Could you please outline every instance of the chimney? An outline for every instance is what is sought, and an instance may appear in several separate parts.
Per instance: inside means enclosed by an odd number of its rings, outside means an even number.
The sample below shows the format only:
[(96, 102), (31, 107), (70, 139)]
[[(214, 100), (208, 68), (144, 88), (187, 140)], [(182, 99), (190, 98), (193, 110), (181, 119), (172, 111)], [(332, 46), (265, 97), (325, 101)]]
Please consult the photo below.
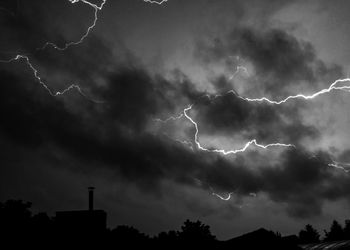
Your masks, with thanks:
[(95, 187), (88, 187), (89, 195), (89, 211), (93, 211), (94, 209), (93, 205), (94, 201), (93, 198), (94, 200), (94, 191)]

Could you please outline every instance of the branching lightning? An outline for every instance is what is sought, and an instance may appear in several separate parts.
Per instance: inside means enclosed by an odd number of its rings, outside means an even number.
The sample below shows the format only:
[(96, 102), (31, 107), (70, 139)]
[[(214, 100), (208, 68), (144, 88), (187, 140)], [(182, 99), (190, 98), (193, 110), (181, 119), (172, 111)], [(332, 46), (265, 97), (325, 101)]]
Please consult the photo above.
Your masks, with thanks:
[(198, 139), (198, 135), (199, 131), (197, 122), (196, 122), (189, 116), (187, 112), (192, 109), (192, 105), (190, 105), (190, 106), (184, 109), (183, 113), (186, 118), (194, 125), (195, 129), (194, 140), (196, 144), (198, 149), (204, 151), (208, 152), (219, 153), (224, 155), (235, 154), (240, 153), (245, 151), (252, 145), (254, 145), (260, 148), (265, 149), (269, 148), (270, 147), (296, 147), (292, 144), (275, 143), (264, 145), (257, 143), (256, 139), (254, 139), (246, 143), (243, 148), (232, 150), (227, 151), (223, 149), (210, 149), (203, 147), (200, 143)]
[[(78, 45), (84, 42), (84, 40), (88, 37), (90, 33), (95, 27), (97, 23), (98, 19), (98, 14), (103, 8), (107, 1), (108, 0), (102, 0), (102, 4), (98, 5), (90, 2), (86, 0), (67, 0), (73, 4), (81, 2), (88, 5), (94, 9), (94, 18), (92, 23), (87, 29), (85, 33), (81, 36), (79, 40), (66, 43), (63, 47), (61, 47), (52, 42), (47, 42), (41, 47), (35, 50), (44, 50), (49, 47), (53, 48), (60, 51), (63, 51), (69, 48), (69, 47)], [(14, 57), (8, 60), (0, 60), (1, 63), (9, 63), (23, 59), (27, 62), (26, 63), (32, 71), (35, 77), (44, 88), (48, 91), (51, 96), (57, 96), (62, 95), (73, 89), (77, 90), (81, 95), (90, 100), (97, 103), (102, 103), (101, 101), (97, 101), (87, 97), (82, 90), (78, 84), (72, 84), (63, 90), (54, 93), (48, 86), (46, 83), (44, 83), (39, 75), (38, 70), (34, 67), (30, 61), (30, 59), (27, 55), (19, 54)], [(144, 2), (147, 2), (160, 5), (168, 1), (167, 0), (163, 0), (159, 2), (156, 1), (144, 0)]]
[(311, 95), (298, 94), (296, 95), (289, 96), (284, 99), (278, 101), (274, 100), (271, 100), (266, 97), (256, 98), (251, 98), (243, 97), (237, 94), (234, 90), (231, 90), (227, 93), (232, 93), (236, 95), (238, 97), (246, 101), (251, 102), (267, 102), (271, 104), (279, 105), (285, 103), (290, 100), (297, 99), (303, 99), (308, 100), (313, 99), (321, 95), (332, 92), (332, 91), (337, 90), (345, 91), (350, 92), (350, 86), (337, 86), (338, 83), (341, 83), (350, 82), (350, 78), (345, 78), (343, 79), (338, 79), (332, 83), (329, 87), (321, 90)]
[[(30, 61), (29, 56), (22, 54), (22, 55), (18, 55), (8, 60), (0, 60), (1, 63), (9, 63), (23, 59), (27, 62), (26, 63), (32, 71), (35, 77), (44, 88), (48, 91), (50, 95), (55, 97), (66, 93), (71, 90), (75, 89), (83, 96), (93, 102), (98, 103), (102, 103), (101, 101), (97, 101), (87, 97), (82, 90), (78, 84), (72, 84), (63, 90), (61, 91), (54, 92), (50, 89), (46, 83), (44, 83), (38, 73), (38, 70), (34, 67)], [(90, 33), (95, 26), (98, 20), (98, 13), (105, 5), (107, 0), (103, 0), (100, 6), (92, 3), (86, 0), (68, 0), (73, 4), (81, 2), (90, 6), (94, 9), (94, 22), (90, 25), (85, 33), (78, 41), (66, 43), (64, 47), (60, 47), (55, 44), (51, 42), (47, 42), (41, 47), (36, 50), (43, 50), (50, 46), (57, 50), (63, 51), (67, 49), (72, 46), (81, 44)]]
[(177, 116), (171, 116), (168, 118), (164, 120), (158, 118), (154, 119), (152, 120), (156, 122), (166, 123), (172, 120), (173, 121), (180, 119), (184, 116), (183, 112), (182, 112)]
[(60, 47), (55, 44), (51, 42), (49, 42), (45, 43), (42, 47), (37, 49), (38, 50), (43, 50), (50, 46), (57, 50), (61, 50), (62, 51), (67, 49), (72, 46), (81, 44), (90, 33), (96, 25), (96, 24), (98, 20), (98, 15), (99, 11), (101, 11), (106, 3), (107, 0), (102, 0), (102, 2), (100, 6), (97, 5), (85, 0), (67, 0), (69, 1), (73, 4), (80, 2), (81, 2), (90, 6), (94, 9), (94, 18), (93, 22), (88, 28), (83, 36), (77, 41), (67, 43), (62, 47)]
[[(199, 132), (198, 123), (194, 121), (192, 117), (189, 116), (188, 112), (192, 109), (193, 105), (191, 105), (184, 109), (182, 113), (177, 116), (171, 116), (168, 118), (164, 120), (160, 119), (154, 119), (154, 121), (164, 123), (181, 119), (182, 117), (186, 117), (186, 119), (192, 123), (195, 129), (194, 140), (194, 142), (199, 150), (214, 153), (219, 153), (225, 155), (241, 153), (247, 150), (251, 145), (255, 145), (257, 147), (264, 149), (266, 149), (270, 147), (295, 147), (293, 144), (275, 143), (264, 145), (257, 143), (256, 139), (254, 139), (248, 142), (241, 148), (227, 151), (222, 149), (214, 149), (204, 148), (199, 141), (198, 136)], [(189, 143), (186, 141), (175, 140), (181, 142), (188, 145)]]
[(88, 99), (93, 102), (98, 103), (103, 103), (103, 102), (91, 99), (92, 98), (87, 97), (81, 89), (79, 85), (75, 84), (72, 84), (68, 87), (62, 91), (53, 92), (47, 85), (46, 83), (42, 81), (41, 77), (39, 76), (38, 71), (31, 63), (29, 57), (24, 55), (17, 55), (16, 57), (11, 59), (7, 61), (1, 61), (0, 59), (0, 62), (7, 63), (9, 63), (23, 59), (32, 71), (34, 75), (34, 76), (43, 87), (47, 90), (50, 95), (54, 97), (58, 96), (63, 95), (67, 92), (73, 89), (75, 89), (84, 97)]
[[(156, 119), (156, 121), (163, 122), (163, 123), (180, 119), (184, 117), (191, 122), (195, 129), (194, 137), (194, 141), (198, 149), (202, 151), (218, 153), (225, 155), (241, 153), (245, 151), (252, 145), (264, 149), (271, 147), (296, 147), (292, 144), (277, 143), (273, 143), (265, 145), (260, 144), (254, 139), (247, 142), (242, 148), (227, 151), (223, 149), (213, 149), (207, 148), (201, 145), (198, 138), (199, 131), (198, 124), (188, 113), (192, 108), (193, 104), (185, 108), (182, 113), (178, 116), (172, 116), (165, 120)], [(350, 92), (350, 86), (347, 85), (339, 86), (340, 83), (350, 83), (350, 79), (348, 76), (347, 78), (335, 80), (329, 87), (321, 90), (315, 93), (310, 95), (298, 94), (286, 97), (285, 99), (279, 100), (271, 100), (266, 97), (256, 98), (251, 98), (243, 97), (238, 94), (233, 90), (228, 91), (226, 94), (232, 93), (239, 98), (245, 101), (250, 102), (266, 102), (273, 105), (278, 105), (283, 104), (294, 99), (300, 99), (309, 100), (331, 92), (336, 90)], [(345, 172), (350, 172), (350, 170), (346, 167), (350, 167), (350, 163), (341, 163), (334, 161), (328, 164), (328, 166), (343, 170)], [(235, 73), (230, 78), (232, 80), (241, 69), (248, 74), (246, 67), (238, 66)], [(231, 194), (226, 198), (216, 194), (213, 191), (213, 194), (223, 200), (231, 199)], [(216, 94), (213, 99), (224, 96), (222, 95)], [(210, 95), (206, 94), (205, 97), (212, 99)]]
[(142, 0), (145, 2), (149, 2), (147, 3), (162, 5), (164, 3), (168, 1), (168, 0), (155, 1), (153, 0)]

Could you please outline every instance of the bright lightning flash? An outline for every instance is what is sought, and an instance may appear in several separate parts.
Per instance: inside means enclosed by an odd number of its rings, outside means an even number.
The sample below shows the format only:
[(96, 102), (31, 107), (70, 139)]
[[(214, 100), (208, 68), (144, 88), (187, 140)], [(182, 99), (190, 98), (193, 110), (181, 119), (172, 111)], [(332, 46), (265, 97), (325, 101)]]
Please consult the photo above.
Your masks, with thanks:
[(26, 63), (28, 66), (32, 71), (34, 75), (34, 76), (38, 81), (48, 92), (51, 96), (55, 97), (60, 95), (64, 95), (67, 92), (73, 89), (75, 89), (84, 97), (96, 103), (103, 103), (103, 102), (91, 99), (85, 95), (83, 91), (81, 90), (80, 86), (76, 84), (72, 84), (68, 87), (62, 91), (53, 92), (47, 85), (46, 83), (42, 81), (41, 77), (39, 76), (38, 71), (31, 63), (28, 56), (22, 55), (17, 55), (16, 57), (11, 59), (7, 61), (0, 61), (1, 62), (9, 63), (12, 62), (17, 61), (22, 59), (26, 61)]
[(43, 47), (36, 49), (39, 50), (43, 50), (50, 46), (57, 50), (61, 50), (62, 51), (67, 49), (72, 46), (81, 44), (90, 33), (93, 28), (95, 27), (98, 20), (98, 12), (102, 10), (102, 9), (106, 3), (107, 0), (101, 0), (103, 1), (100, 6), (97, 5), (85, 0), (67, 0), (69, 1), (73, 4), (80, 2), (81, 2), (90, 6), (94, 9), (94, 18), (93, 22), (88, 28), (83, 36), (77, 41), (67, 43), (62, 47), (60, 47), (55, 44), (51, 42), (49, 42), (45, 43)]
[[(88, 5), (94, 9), (94, 19), (91, 25), (87, 29), (83, 36), (79, 40), (66, 43), (62, 48), (54, 43), (50, 42), (46, 42), (41, 48), (37, 48), (36, 50), (44, 50), (49, 47), (53, 48), (60, 51), (63, 51), (69, 48), (69, 47), (78, 45), (84, 42), (84, 41), (95, 27), (98, 20), (98, 14), (103, 8), (107, 1), (108, 0), (102, 0), (102, 3), (100, 5), (94, 4), (86, 0), (67, 0), (73, 4), (81, 2)], [(8, 60), (0, 60), (1, 63), (10, 63), (22, 59), (26, 60), (26, 63), (32, 71), (35, 77), (44, 88), (48, 91), (51, 96), (57, 96), (62, 95), (71, 90), (76, 89), (81, 95), (90, 100), (97, 103), (103, 103), (100, 101), (96, 101), (89, 98), (84, 94), (79, 85), (75, 84), (72, 84), (63, 90), (55, 93), (49, 88), (47, 84), (42, 81), (38, 73), (38, 71), (32, 64), (29, 57), (23, 54), (19, 54), (14, 57)], [(144, 0), (144, 2), (148, 2), (154, 4), (158, 4), (160, 5), (168, 1), (167, 0), (163, 0), (159, 2), (155, 1), (148, 0)]]
[[(227, 151), (223, 149), (211, 149), (203, 147), (200, 143), (198, 137), (199, 132), (198, 123), (194, 121), (194, 119), (189, 116), (188, 112), (192, 109), (193, 105), (189, 105), (188, 107), (183, 110), (183, 113), (176, 117), (172, 116), (165, 120), (155, 119), (158, 121), (165, 123), (171, 120), (177, 120), (185, 116), (187, 120), (191, 122), (195, 128), (194, 141), (198, 149), (203, 151), (219, 153), (224, 155), (235, 154), (240, 153), (245, 151), (252, 145), (264, 149), (271, 147), (296, 147), (292, 144), (277, 143), (273, 143), (265, 145), (260, 144), (254, 139), (248, 142), (241, 148)], [(324, 94), (329, 93), (335, 90), (350, 92), (350, 86), (347, 85), (343, 86), (338, 86), (339, 83), (350, 83), (350, 78), (345, 78), (343, 79), (338, 79), (332, 83), (329, 87), (321, 90), (311, 95), (300, 94), (289, 96), (284, 99), (278, 101), (274, 100), (271, 100), (266, 97), (256, 98), (251, 98), (243, 97), (239, 95), (233, 90), (228, 91), (227, 94), (231, 93), (235, 95), (239, 98), (245, 101), (250, 102), (266, 102), (273, 105), (279, 105), (291, 100), (296, 99), (303, 99), (308, 100), (313, 99), (319, 96)], [(347, 170), (342, 166), (345, 165), (334, 162), (329, 164), (329, 166), (335, 167), (343, 170), (347, 172), (350, 170)], [(233, 76), (233, 77), (241, 70), (247, 71), (244, 67), (239, 66)], [(222, 97), (224, 95), (215, 95), (214, 98)], [(206, 97), (211, 98), (209, 95), (205, 95)]]
[(246, 143), (244, 147), (239, 149), (232, 150), (226, 151), (222, 149), (210, 149), (203, 147), (200, 143), (198, 139), (198, 135), (199, 131), (197, 122), (196, 122), (189, 116), (187, 112), (192, 109), (192, 105), (190, 105), (190, 106), (184, 109), (183, 113), (186, 118), (194, 125), (195, 129), (195, 131), (194, 140), (197, 146), (197, 148), (203, 151), (210, 152), (220, 153), (224, 155), (235, 154), (243, 152), (247, 150), (252, 144), (260, 148), (265, 149), (266, 149), (270, 147), (295, 147), (295, 146), (291, 144), (275, 143), (264, 145), (257, 143), (256, 139), (254, 139)]
[(212, 196), (213, 195), (224, 201), (229, 201), (231, 199), (231, 195), (234, 194), (232, 192), (228, 193), (227, 197), (222, 196), (214, 192), (212, 192)]
[(256, 98), (251, 98), (243, 97), (237, 94), (234, 90), (231, 90), (227, 93), (232, 93), (236, 95), (238, 97), (249, 102), (267, 102), (271, 104), (279, 105), (293, 99), (303, 99), (308, 100), (313, 99), (321, 95), (332, 92), (332, 91), (337, 90), (345, 91), (350, 92), (350, 86), (344, 85), (346, 86), (337, 86), (338, 83), (341, 83), (350, 82), (350, 78), (346, 78), (342, 79), (338, 79), (332, 83), (329, 87), (321, 90), (311, 95), (298, 94), (296, 95), (289, 96), (284, 99), (278, 101), (274, 100), (271, 100), (266, 97)]
[[(78, 41), (66, 43), (63, 47), (60, 47), (55, 44), (51, 42), (45, 43), (43, 47), (36, 49), (39, 50), (43, 50), (50, 46), (57, 50), (63, 51), (69, 48), (69, 47), (81, 44), (90, 33), (95, 26), (98, 20), (98, 12), (102, 9), (105, 4), (107, 0), (101, 0), (103, 1), (100, 6), (92, 3), (86, 0), (68, 0), (73, 4), (81, 2), (90, 6), (94, 9), (94, 22), (90, 25), (85, 33)], [(54, 93), (48, 86), (46, 83), (44, 83), (38, 73), (38, 70), (34, 67), (30, 61), (29, 57), (25, 55), (16, 55), (15, 57), (8, 60), (0, 60), (1, 63), (9, 63), (23, 59), (27, 62), (26, 63), (32, 71), (35, 77), (44, 88), (48, 91), (51, 96), (57, 96), (62, 95), (71, 90), (76, 89), (81, 95), (90, 100), (96, 103), (103, 103), (100, 101), (92, 100), (85, 95), (78, 84), (72, 84), (63, 90)]]
[(336, 168), (341, 170), (347, 173), (350, 172), (350, 163), (344, 163), (333, 161), (333, 163), (329, 163), (328, 166)]

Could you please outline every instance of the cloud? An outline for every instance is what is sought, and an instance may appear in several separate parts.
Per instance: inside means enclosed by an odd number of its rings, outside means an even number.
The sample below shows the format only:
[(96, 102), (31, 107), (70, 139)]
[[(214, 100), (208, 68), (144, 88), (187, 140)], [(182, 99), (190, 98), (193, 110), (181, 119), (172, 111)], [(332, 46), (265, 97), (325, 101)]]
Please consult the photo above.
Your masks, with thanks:
[[(314, 91), (324, 87), (330, 84), (330, 82), (342, 75), (342, 68), (337, 65), (327, 65), (317, 57), (315, 50), (311, 43), (299, 40), (292, 35), (283, 30), (268, 28), (261, 30), (247, 26), (243, 27), (241, 26), (233, 29), (228, 35), (223, 38), (215, 38), (210, 45), (202, 41), (197, 43), (196, 55), (204, 64), (225, 62), (227, 68), (232, 68), (232, 63), (228, 58), (233, 56), (241, 58), (245, 64), (252, 64), (252, 76), (247, 83), (250, 86), (245, 86), (246, 93), (243, 94), (255, 97), (259, 97), (259, 95), (267, 95), (273, 99), (280, 99), (289, 95), (294, 94), (299, 90), (310, 91)], [(230, 88), (230, 83), (221, 81), (215, 85), (221, 89)]]
[(227, 94), (213, 99), (203, 98), (192, 108), (196, 111), (195, 120), (200, 126), (200, 132), (199, 136), (204, 135), (219, 135), (232, 138), (238, 136), (245, 138), (246, 142), (255, 139), (260, 143), (267, 144), (277, 142), (299, 146), (305, 138), (315, 139), (320, 134), (315, 126), (303, 124), (302, 117), (298, 114), (302, 106), (294, 105), (273, 105), (266, 103), (261, 103), (249, 102), (232, 93)]
[[(320, 213), (324, 200), (346, 197), (346, 190), (339, 187), (337, 183), (344, 183), (348, 178), (334, 174), (328, 165), (327, 153), (322, 160), (311, 158), (307, 155), (294, 150), (286, 151), (278, 157), (278, 164), (261, 160), (259, 154), (254, 155), (257, 160), (252, 166), (249, 154), (238, 156), (235, 160), (216, 154), (210, 154), (199, 151), (192, 151), (165, 137), (148, 132), (148, 127), (156, 115), (174, 111), (178, 106), (196, 100), (203, 100), (196, 104), (201, 122), (207, 122), (208, 128), (203, 131), (209, 133), (217, 130), (226, 133), (234, 131), (238, 133), (247, 132), (266, 140), (276, 136), (279, 127), (281, 136), (297, 143), (304, 135), (303, 130), (314, 131), (300, 123), (288, 124), (280, 117), (288, 111), (271, 106), (247, 103), (233, 94), (210, 101), (198, 97), (204, 94), (195, 90), (194, 84), (182, 76), (180, 81), (171, 82), (159, 76), (151, 76), (143, 68), (127, 66), (117, 68), (112, 72), (102, 76), (106, 85), (95, 87), (99, 96), (103, 98), (105, 104), (93, 104), (82, 97), (76, 100), (79, 106), (79, 112), (66, 103), (66, 99), (77, 98), (73, 92), (63, 97), (53, 98), (35, 80), (31, 75), (19, 74), (9, 65), (0, 72), (0, 80), (4, 83), (0, 96), (0, 111), (6, 117), (0, 126), (2, 137), (11, 142), (28, 149), (38, 148), (49, 151), (53, 149), (79, 161), (87, 169), (98, 166), (113, 171), (128, 183), (135, 185), (145, 192), (162, 193), (161, 183), (166, 180), (197, 187), (195, 178), (205, 181), (216, 190), (226, 192), (235, 191), (238, 195), (247, 196), (251, 193), (265, 193), (275, 201), (287, 203), (287, 210), (292, 216), (303, 217)], [(294, 135), (288, 138), (290, 131), (296, 131)], [(179, 104), (177, 97), (182, 97)]]
[[(162, 181), (167, 180), (183, 185), (197, 187), (195, 178), (205, 181), (208, 185), (216, 190), (226, 192), (236, 191), (237, 195), (247, 196), (251, 193), (263, 193), (275, 201), (287, 204), (287, 210), (291, 216), (304, 217), (321, 214), (323, 201), (347, 197), (348, 177), (336, 174), (328, 165), (330, 158), (326, 152), (320, 152), (318, 158), (312, 158), (306, 153), (297, 150), (287, 150), (278, 155), (276, 162), (265, 160), (261, 153), (255, 152), (231, 158), (196, 150), (192, 151), (163, 136), (149, 132), (155, 117), (165, 117), (176, 112), (188, 104), (195, 103), (196, 120), (200, 123), (200, 136), (218, 134), (228, 137), (234, 133), (249, 139), (256, 138), (263, 143), (282, 141), (300, 146), (302, 140), (308, 137), (314, 138), (318, 136), (317, 128), (303, 123), (298, 110), (303, 108), (302, 104), (287, 106), (275, 106), (264, 104), (249, 103), (232, 94), (211, 100), (200, 97), (207, 93), (197, 90), (197, 83), (190, 81), (180, 70), (174, 74), (174, 79), (170, 80), (160, 75), (152, 75), (134, 58), (115, 64), (112, 45), (99, 38), (91, 36), (82, 45), (58, 55), (57, 51), (49, 50), (31, 56), (40, 73), (50, 80), (50, 86), (57, 88), (69, 80), (77, 80), (105, 103), (94, 104), (72, 92), (62, 97), (54, 98), (36, 81), (31, 72), (27, 71), (24, 63), (4, 65), (0, 73), (0, 78), (3, 85), (0, 94), (0, 111), (4, 118), (0, 126), (0, 136), (10, 143), (29, 150), (40, 149), (49, 152), (54, 150), (78, 162), (87, 169), (99, 167), (116, 173), (126, 182), (135, 185), (145, 192), (162, 193)], [(277, 96), (290, 93), (295, 83), (308, 82), (310, 89), (318, 87), (317, 80), (330, 78), (339, 73), (341, 68), (326, 65), (318, 60), (312, 45), (297, 40), (286, 32), (279, 30), (258, 31), (250, 28), (237, 28), (224, 40), (218, 39), (212, 48), (198, 47), (198, 57), (208, 63), (222, 60), (228, 55), (238, 55), (253, 64), (257, 81), (251, 81), (253, 88)], [(28, 51), (48, 40), (60, 41), (44, 22), (39, 22), (40, 13), (28, 22), (28, 13), (37, 13), (37, 5), (21, 16), (12, 18), (10, 23), (5, 24), (6, 28), (14, 27), (22, 38), (28, 36), (28, 42), (18, 47)], [(217, 88), (230, 85), (225, 78), (219, 78), (212, 84)], [(4, 158), (2, 164), (6, 167), (8, 159)], [(203, 209), (201, 205), (191, 205), (198, 209)], [(6, 152), (6, 142), (1, 151)], [(212, 213), (212, 209), (207, 209), (206, 213)], [(193, 140), (193, 127), (190, 135)]]

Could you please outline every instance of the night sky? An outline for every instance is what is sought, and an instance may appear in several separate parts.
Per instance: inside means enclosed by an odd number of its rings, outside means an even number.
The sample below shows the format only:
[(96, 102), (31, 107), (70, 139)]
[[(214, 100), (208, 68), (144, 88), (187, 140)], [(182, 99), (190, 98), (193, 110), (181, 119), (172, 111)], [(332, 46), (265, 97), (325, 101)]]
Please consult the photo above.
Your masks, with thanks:
[(96, 208), (107, 210), (109, 227), (126, 224), (152, 235), (165, 230), (178, 229), (185, 219), (200, 220), (209, 225), (219, 239), (226, 239), (263, 227), (286, 234), (296, 233), (308, 222), (321, 230), (327, 228), (333, 219), (343, 220), (350, 217), (350, 138), (349, 133), (350, 111), (350, 32), (349, 1), (345, 0), (282, 0), (169, 0), (160, 4), (139, 0), (76, 1), (71, 0), (0, 1), (0, 115), (0, 200), (21, 199), (33, 202), (34, 211), (47, 211), (51, 215), (60, 210), (87, 209), (87, 186), (96, 186)]

